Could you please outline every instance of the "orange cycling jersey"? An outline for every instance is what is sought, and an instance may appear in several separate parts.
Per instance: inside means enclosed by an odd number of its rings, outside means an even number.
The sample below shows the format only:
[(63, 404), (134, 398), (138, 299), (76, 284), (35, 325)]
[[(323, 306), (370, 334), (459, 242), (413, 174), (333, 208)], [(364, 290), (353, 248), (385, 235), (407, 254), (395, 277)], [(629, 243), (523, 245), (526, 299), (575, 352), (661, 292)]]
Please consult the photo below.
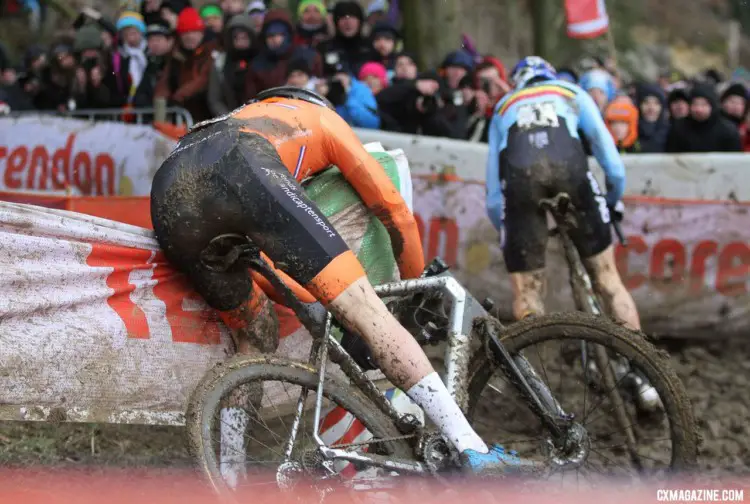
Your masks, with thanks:
[(305, 101), (274, 97), (244, 106), (231, 116), (233, 120), (240, 122), (242, 130), (255, 133), (265, 138), (274, 145), (283, 163), (297, 181), (313, 176), (332, 165), (336, 165), (344, 177), (355, 189), (365, 204), (385, 226), (390, 236), (393, 249), (402, 278), (414, 278), (420, 276), (425, 267), (423, 251), (416, 221), (399, 192), (382, 167), (364, 148), (359, 139), (350, 127), (335, 111)]

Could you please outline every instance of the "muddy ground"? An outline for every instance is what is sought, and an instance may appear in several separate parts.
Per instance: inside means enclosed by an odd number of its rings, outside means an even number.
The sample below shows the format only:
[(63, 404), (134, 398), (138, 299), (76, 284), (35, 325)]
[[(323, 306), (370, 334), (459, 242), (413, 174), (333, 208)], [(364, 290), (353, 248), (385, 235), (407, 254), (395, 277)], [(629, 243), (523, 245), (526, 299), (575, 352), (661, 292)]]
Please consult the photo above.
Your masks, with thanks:
[[(743, 341), (725, 341), (713, 343), (674, 343), (659, 345), (671, 351), (673, 364), (688, 390), (702, 439), (699, 460), (701, 472), (705, 474), (750, 474), (750, 339)], [(187, 453), (182, 428), (75, 424), (47, 424), (2, 422), (0, 426), (0, 465), (36, 465), (55, 466), (186, 467), (191, 463)], [(492, 419), (484, 409), (482, 423), (491, 425)]]

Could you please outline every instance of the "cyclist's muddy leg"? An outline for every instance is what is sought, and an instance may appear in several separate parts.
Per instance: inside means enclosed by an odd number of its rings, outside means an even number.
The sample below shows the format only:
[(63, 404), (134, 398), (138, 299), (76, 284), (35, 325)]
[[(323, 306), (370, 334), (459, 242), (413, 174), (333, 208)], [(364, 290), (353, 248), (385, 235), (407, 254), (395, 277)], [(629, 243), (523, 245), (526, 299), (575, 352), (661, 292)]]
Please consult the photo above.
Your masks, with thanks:
[(459, 452), (469, 449), (485, 452), (489, 449), (471, 427), (459, 407), (446, 388), (422, 349), (411, 334), (398, 322), (378, 296), (366, 277), (361, 277), (350, 285), (327, 306), (341, 323), (364, 338), (370, 347), (381, 369), (392, 383), (406, 392), (409, 397), (421, 407), (447, 439), (455, 445)]
[(253, 281), (251, 294), (249, 300), (233, 310), (219, 311), (220, 316), (225, 324), (229, 327), (235, 347), (237, 353), (242, 354), (265, 353), (275, 353), (279, 343), (279, 322), (271, 301), (257, 284)]
[(584, 265), (591, 278), (594, 290), (600, 297), (604, 305), (605, 312), (614, 318), (622, 321), (631, 329), (639, 330), (641, 326), (635, 302), (622, 281), (616, 267), (613, 246), (610, 246), (601, 253), (583, 260)]
[(544, 269), (534, 270), (535, 271), (512, 273), (510, 275), (514, 299), (513, 302), (513, 314), (516, 320), (520, 320), (530, 315), (544, 315), (544, 301), (546, 290), (546, 278)]

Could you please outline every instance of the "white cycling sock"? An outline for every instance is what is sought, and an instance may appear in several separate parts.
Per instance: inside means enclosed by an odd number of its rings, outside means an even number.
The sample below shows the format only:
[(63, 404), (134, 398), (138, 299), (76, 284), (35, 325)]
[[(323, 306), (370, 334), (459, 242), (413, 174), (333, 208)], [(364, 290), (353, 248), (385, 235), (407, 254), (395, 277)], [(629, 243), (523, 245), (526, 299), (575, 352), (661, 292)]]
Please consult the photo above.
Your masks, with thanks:
[(427, 416), (434, 423), (449, 442), (453, 443), (459, 452), (469, 449), (484, 453), (488, 453), (488, 447), (476, 433), (471, 426), (441, 380), (437, 372), (433, 372), (423, 378), (407, 391), (407, 395), (422, 408)]

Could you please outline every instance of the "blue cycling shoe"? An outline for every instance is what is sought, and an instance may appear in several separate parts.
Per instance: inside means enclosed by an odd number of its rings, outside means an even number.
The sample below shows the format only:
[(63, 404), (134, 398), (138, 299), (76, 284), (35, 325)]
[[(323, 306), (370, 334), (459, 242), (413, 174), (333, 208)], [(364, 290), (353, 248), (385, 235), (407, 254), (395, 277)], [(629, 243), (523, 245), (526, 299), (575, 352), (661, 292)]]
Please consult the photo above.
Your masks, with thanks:
[(536, 468), (536, 464), (531, 461), (519, 458), (516, 451), (512, 450), (508, 451), (501, 445), (496, 444), (491, 446), (488, 453), (483, 453), (469, 449), (461, 453), (459, 457), (462, 468), (467, 472), (475, 474), (495, 474), (499, 475), (508, 474), (524, 474), (528, 473)]

